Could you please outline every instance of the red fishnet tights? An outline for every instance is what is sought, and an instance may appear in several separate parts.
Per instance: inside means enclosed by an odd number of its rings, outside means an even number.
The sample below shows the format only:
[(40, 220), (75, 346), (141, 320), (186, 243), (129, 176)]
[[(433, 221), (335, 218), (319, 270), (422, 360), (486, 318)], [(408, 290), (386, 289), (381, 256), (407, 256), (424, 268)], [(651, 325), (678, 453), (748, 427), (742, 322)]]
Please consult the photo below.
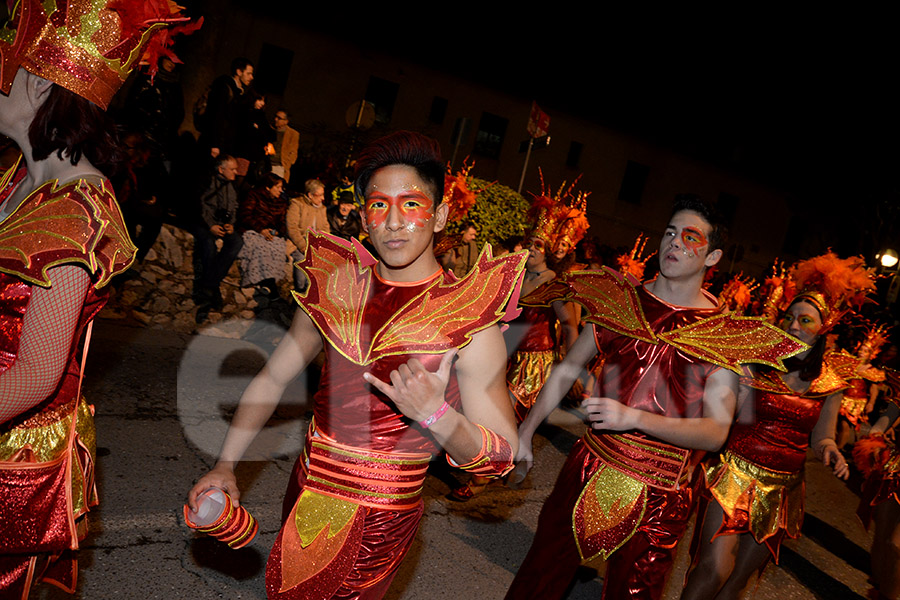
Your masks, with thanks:
[(48, 397), (56, 388), (65, 368), (86, 295), (90, 285), (89, 275), (82, 267), (71, 265), (52, 268), (48, 273), (52, 283), (50, 288), (34, 287), (24, 316), (18, 352), (15, 361), (8, 370), (0, 374), (0, 423), (5, 422), (37, 405)]

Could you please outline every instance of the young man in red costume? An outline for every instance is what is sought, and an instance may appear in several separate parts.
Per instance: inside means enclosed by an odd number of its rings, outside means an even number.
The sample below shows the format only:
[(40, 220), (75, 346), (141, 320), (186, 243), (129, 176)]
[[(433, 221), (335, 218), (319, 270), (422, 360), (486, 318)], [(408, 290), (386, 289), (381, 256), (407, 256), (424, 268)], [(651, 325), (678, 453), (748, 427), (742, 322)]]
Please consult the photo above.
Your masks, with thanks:
[(505, 385), (505, 346), (497, 323), (518, 292), (525, 257), (510, 255), (494, 259), (485, 251), (469, 275), (458, 281), (444, 274), (433, 253), (433, 235), (445, 226), (447, 209), (443, 202), (444, 170), (436, 142), (420, 134), (397, 132), (375, 142), (358, 157), (356, 186), (364, 204), (364, 225), (379, 256), (378, 262), (358, 243), (312, 232), (302, 267), (311, 280), (306, 294), (296, 296), (300, 308), (288, 333), (267, 364), (245, 391), (216, 466), (191, 489), (188, 503), (194, 508), (199, 493), (216, 486), (239, 498), (233, 467), (277, 406), (285, 386), (323, 349), (327, 354), (304, 452), (297, 462), (285, 500), (285, 521), (269, 559), (266, 580), (270, 599), (382, 598), (413, 539), (423, 511), (421, 492), (428, 462), (443, 448), (452, 462), (474, 473), (499, 476), (510, 470), (518, 439)]
[[(687, 524), (692, 501), (690, 473), (703, 451), (715, 451), (725, 442), (736, 406), (737, 374), (708, 361), (711, 354), (679, 335), (684, 327), (721, 316), (716, 300), (701, 288), (706, 270), (721, 260), (722, 230), (709, 206), (692, 196), (678, 199), (659, 248), (660, 274), (641, 286), (609, 271), (571, 273), (568, 284), (578, 293), (570, 298), (585, 305), (591, 325), (584, 330), (561, 364), (554, 370), (519, 430), (520, 448), (516, 458), (532, 466), (532, 437), (539, 424), (548, 416), (599, 351), (606, 359), (593, 396), (583, 402), (592, 428), (575, 444), (541, 513), (535, 539), (506, 597), (517, 600), (532, 598), (549, 600), (563, 596), (581, 562), (600, 556), (608, 559), (603, 598), (660, 598), (673, 561), (675, 547)], [(742, 362), (753, 358), (746, 355), (735, 359)]]

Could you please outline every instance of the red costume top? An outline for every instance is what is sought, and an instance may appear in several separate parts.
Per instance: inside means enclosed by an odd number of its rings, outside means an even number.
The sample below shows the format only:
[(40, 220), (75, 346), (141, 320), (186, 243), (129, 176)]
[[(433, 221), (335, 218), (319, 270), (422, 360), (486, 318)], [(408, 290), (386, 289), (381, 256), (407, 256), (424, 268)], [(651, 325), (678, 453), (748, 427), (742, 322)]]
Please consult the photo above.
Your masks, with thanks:
[(521, 315), (512, 323), (520, 323), (528, 326), (527, 332), (520, 342), (517, 351), (527, 352), (552, 351), (556, 346), (556, 340), (553, 330), (553, 325), (556, 320), (556, 315), (552, 307), (534, 306), (523, 306)]
[[(381, 598), (412, 541), (422, 512), (421, 492), (429, 460), (440, 449), (431, 434), (398, 411), (390, 400), (362, 379), (365, 371), (386, 382), (391, 372), (415, 356), (428, 369), (435, 372), (445, 351), (467, 345), (472, 334), (492, 326), (505, 316), (506, 303), (516, 297), (524, 266), (524, 256), (510, 255), (493, 259), (487, 251), (465, 278), (458, 280), (439, 271), (424, 281), (412, 283), (391, 283), (378, 278), (372, 257), (355, 239), (350, 242), (328, 235), (310, 231), (309, 250), (301, 265), (311, 282), (306, 294), (294, 296), (325, 339), (326, 362), (314, 401), (314, 418), (286, 498), (286, 519), (268, 561), (266, 578), (269, 597), (288, 600), (345, 597)], [(502, 475), (512, 467), (512, 450), (506, 441), (481, 426), (484, 445), (481, 456), (464, 467), (480, 474)], [(453, 408), (462, 408), (454, 369), (444, 397)]]
[(752, 533), (757, 542), (766, 544), (777, 562), (781, 542), (785, 535), (794, 538), (799, 536), (804, 512), (804, 483), (803, 472), (810, 435), (817, 422), (826, 397), (841, 390), (847, 385), (828, 363), (824, 362), (820, 374), (804, 393), (793, 392), (776, 372), (760, 372), (754, 377), (742, 377), (742, 385), (752, 388), (756, 393), (754, 400), (755, 410), (752, 421), (740, 419), (734, 424), (722, 455), (706, 469), (705, 475), (710, 496), (714, 497), (724, 511), (723, 523), (717, 534)]
[[(697, 452), (661, 442), (642, 433), (588, 432), (573, 448), (542, 510), (534, 542), (506, 597), (510, 599), (561, 597), (581, 561), (601, 556), (608, 560), (603, 595), (607, 598), (660, 596), (674, 557), (674, 547), (686, 528), (691, 506), (690, 469)], [(787, 341), (783, 333), (755, 319), (734, 318), (720, 313), (719, 307), (704, 309), (673, 306), (610, 270), (595, 272), (577, 272), (566, 276), (570, 291), (558, 299), (577, 301), (587, 309), (586, 320), (595, 324), (597, 346), (605, 361), (594, 395), (614, 398), (631, 407), (671, 417), (700, 417), (706, 380), (721, 366), (735, 370), (739, 362), (756, 361), (779, 364), (782, 357), (799, 352), (803, 347)]]
[[(53, 267), (70, 263), (85, 265), (93, 282), (80, 302), (81, 310), (69, 348), (65, 369), (55, 389), (48, 397), (0, 426), (0, 492), (5, 500), (0, 503), (0, 596), (25, 597), (35, 578), (49, 579), (72, 592), (77, 564), (70, 558), (43, 572), (45, 555), (75, 548), (87, 532), (86, 521), (81, 517), (97, 502), (93, 479), (93, 451), (95, 435), (91, 413), (86, 404), (76, 405), (79, 381), (78, 342), (85, 327), (107, 301), (104, 287), (114, 275), (129, 268), (135, 253), (108, 181), (99, 185), (78, 179), (63, 186), (52, 180), (35, 189), (0, 225), (0, 313), (0, 378), (16, 363), (23, 324), (34, 286), (49, 287), (52, 283), (46, 271)], [(12, 168), (0, 181), (0, 205), (25, 176), (25, 168)]]

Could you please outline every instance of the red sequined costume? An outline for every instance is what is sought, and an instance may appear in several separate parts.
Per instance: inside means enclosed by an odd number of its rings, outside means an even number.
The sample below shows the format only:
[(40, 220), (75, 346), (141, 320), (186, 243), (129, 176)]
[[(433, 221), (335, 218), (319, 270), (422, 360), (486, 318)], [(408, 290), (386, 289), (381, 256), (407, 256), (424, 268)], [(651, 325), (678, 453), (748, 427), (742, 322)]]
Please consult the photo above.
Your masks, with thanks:
[[(603, 598), (658, 598), (671, 568), (675, 545), (686, 527), (693, 494), (687, 482), (696, 453), (637, 434), (606, 434), (589, 431), (573, 448), (541, 513), (533, 544), (506, 596), (509, 600), (531, 598), (546, 600), (562, 597), (580, 563), (601, 555), (609, 558)], [(702, 415), (702, 398), (706, 380), (718, 367), (690, 356), (667, 344), (654, 344), (595, 327), (598, 350), (607, 359), (593, 395), (617, 398), (628, 406), (668, 416), (697, 417)], [(650, 330), (658, 334), (677, 329), (718, 313), (719, 308), (699, 309), (678, 307), (665, 303), (641, 286), (636, 291)], [(612, 506), (617, 500), (622, 509), (613, 516), (603, 514), (602, 506)]]
[(510, 392), (516, 400), (514, 407), (517, 421), (521, 423), (534, 403), (544, 383), (549, 376), (551, 368), (559, 358), (556, 338), (553, 326), (556, 321), (556, 315), (553, 307), (531, 306), (523, 306), (521, 316), (510, 324), (511, 331), (516, 327), (527, 327), (527, 331), (521, 340), (515, 352), (509, 359), (507, 370), (507, 384)]
[(870, 383), (881, 383), (885, 380), (884, 371), (873, 367), (869, 367), (864, 370), (854, 373), (852, 377), (845, 376), (851, 386), (844, 393), (840, 409), (840, 416), (846, 419), (856, 431), (859, 431), (866, 406), (869, 400), (869, 389)]
[[(421, 492), (428, 463), (440, 449), (428, 432), (402, 415), (392, 403), (362, 379), (365, 372), (386, 381), (390, 373), (415, 355), (429, 370), (436, 371), (445, 350), (466, 345), (470, 335), (497, 323), (521, 279), (523, 260), (519, 255), (493, 259), (484, 254), (471, 272), (460, 281), (439, 271), (423, 282), (398, 284), (380, 279), (367, 252), (357, 242), (345, 243), (325, 234), (311, 233), (308, 257), (301, 265), (312, 280), (306, 295), (295, 297), (323, 334), (326, 356), (305, 451), (296, 463), (284, 504), (284, 523), (268, 561), (266, 581), (270, 599), (382, 598), (413, 539), (423, 511)], [(480, 474), (500, 475), (512, 468), (512, 449), (504, 439), (483, 428), (485, 447), (477, 465), (463, 465)], [(446, 392), (446, 401), (457, 410), (462, 407), (454, 370)], [(332, 318), (336, 309), (342, 310), (342, 322)]]
[[(846, 382), (825, 362), (819, 375), (802, 395), (792, 392), (783, 382), (779, 374), (770, 371), (758, 373), (755, 378), (743, 377), (741, 384), (756, 391), (753, 423), (739, 421), (734, 424), (723, 452), (716, 460), (711, 460), (705, 469), (705, 487), (701, 493), (701, 520), (710, 497), (715, 498), (725, 514), (722, 525), (716, 535), (751, 533), (759, 544), (765, 543), (777, 562), (781, 543), (785, 535), (793, 539), (799, 536), (804, 512), (804, 467), (811, 432), (816, 424), (826, 397), (846, 387)], [(692, 546), (697, 546), (700, 529), (698, 526)]]
[[(26, 598), (34, 582), (43, 579), (72, 592), (76, 584), (77, 566), (73, 552), (87, 533), (86, 512), (98, 502), (93, 477), (95, 437), (91, 408), (79, 396), (79, 341), (85, 327), (107, 301), (104, 287), (113, 276), (130, 266), (135, 253), (108, 181), (98, 185), (81, 179), (61, 186), (55, 181), (44, 183), (23, 201), (0, 225), (0, 240), (7, 240), (0, 252), (0, 379), (15, 365), (24, 321), (35, 286), (50, 287), (47, 269), (68, 264), (81, 264), (90, 272), (92, 283), (83, 299), (74, 336), (69, 346), (65, 370), (52, 393), (36, 405), (0, 425), (0, 597)], [(25, 175), (25, 168), (12, 168), (2, 177), (0, 205)]]
[[(874, 508), (884, 502), (895, 502), (900, 504), (900, 448), (895, 441), (891, 443), (882, 435), (863, 438), (855, 444), (853, 451), (854, 461), (865, 477), (861, 492), (860, 503), (856, 513), (867, 530), (873, 517)], [(896, 406), (891, 410), (896, 411), (900, 406), (900, 399), (894, 396), (887, 399)], [(891, 383), (893, 387), (900, 383), (900, 378), (892, 371)], [(893, 417), (896, 412), (888, 413)]]

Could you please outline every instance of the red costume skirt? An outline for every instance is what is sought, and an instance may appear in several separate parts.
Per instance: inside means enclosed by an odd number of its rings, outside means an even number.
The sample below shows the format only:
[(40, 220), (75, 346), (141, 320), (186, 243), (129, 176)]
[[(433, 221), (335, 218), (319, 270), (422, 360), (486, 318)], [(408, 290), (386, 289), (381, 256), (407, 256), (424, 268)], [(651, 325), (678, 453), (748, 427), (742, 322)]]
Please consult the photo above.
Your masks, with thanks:
[(13, 428), (0, 432), (0, 598), (27, 599), (33, 585), (41, 580), (52, 583), (70, 593), (74, 592), (77, 579), (77, 564), (74, 552), (88, 532), (86, 513), (97, 501), (94, 477), (95, 433), (92, 409), (83, 400), (40, 413)]
[[(805, 484), (803, 472), (782, 472), (770, 470), (755, 464), (736, 454), (726, 451), (718, 460), (704, 470), (705, 484), (700, 496), (700, 516), (697, 523), (701, 523), (708, 502), (713, 498), (722, 507), (724, 515), (723, 522), (715, 536), (751, 533), (758, 544), (766, 544), (777, 564), (781, 544), (785, 536), (792, 538), (799, 538), (804, 514)], [(698, 526), (691, 547), (697, 547), (702, 527)]]
[[(585, 512), (584, 493), (595, 481), (595, 476), (613, 470), (609, 465), (618, 463), (617, 456), (608, 453), (603, 459), (586, 439), (590, 433), (575, 444), (557, 479), (554, 489), (543, 505), (533, 543), (506, 596), (508, 600), (551, 600), (563, 597), (583, 558), (576, 536), (578, 514)], [(666, 489), (650, 486), (643, 488), (642, 510), (634, 515), (623, 515), (623, 521), (630, 521), (627, 529), (632, 532), (623, 543), (613, 542), (603, 587), (603, 598), (614, 599), (622, 598), (657, 599), (661, 597), (665, 583), (674, 561), (675, 546), (687, 527), (693, 496), (691, 485), (684, 485), (687, 471), (682, 463), (681, 471), (673, 470), (676, 489)], [(588, 533), (599, 531), (598, 518), (587, 517)], [(647, 463), (668, 459), (651, 450)], [(628, 488), (633, 483), (623, 479), (621, 487)], [(601, 495), (613, 486), (600, 486)], [(630, 445), (624, 452), (641, 451)], [(624, 472), (615, 468), (617, 478)]]

